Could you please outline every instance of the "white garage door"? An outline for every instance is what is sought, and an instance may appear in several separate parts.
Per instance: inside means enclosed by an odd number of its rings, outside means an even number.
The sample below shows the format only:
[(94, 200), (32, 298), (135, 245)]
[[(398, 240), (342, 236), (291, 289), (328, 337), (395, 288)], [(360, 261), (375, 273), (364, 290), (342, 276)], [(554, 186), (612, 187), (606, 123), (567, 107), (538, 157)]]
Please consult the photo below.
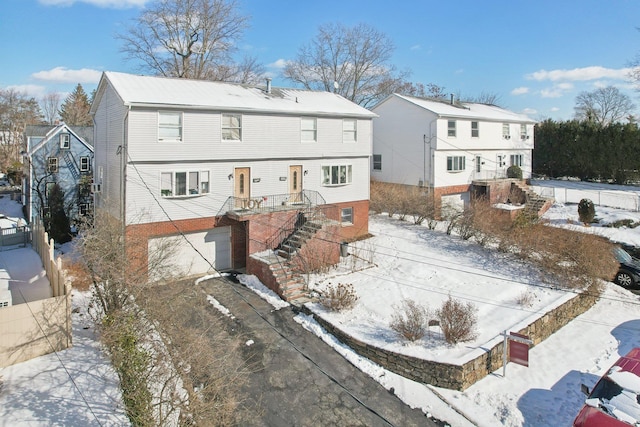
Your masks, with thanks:
[(443, 214), (445, 214), (447, 210), (461, 212), (469, 206), (470, 196), (469, 192), (460, 193), (445, 195), (441, 197)]
[(160, 247), (170, 247), (175, 251), (171, 253), (171, 263), (181, 274), (190, 275), (213, 273), (212, 264), (217, 271), (230, 269), (232, 265), (231, 260), (231, 227), (218, 227), (206, 232), (185, 233), (185, 237), (177, 236), (149, 239), (149, 253)]

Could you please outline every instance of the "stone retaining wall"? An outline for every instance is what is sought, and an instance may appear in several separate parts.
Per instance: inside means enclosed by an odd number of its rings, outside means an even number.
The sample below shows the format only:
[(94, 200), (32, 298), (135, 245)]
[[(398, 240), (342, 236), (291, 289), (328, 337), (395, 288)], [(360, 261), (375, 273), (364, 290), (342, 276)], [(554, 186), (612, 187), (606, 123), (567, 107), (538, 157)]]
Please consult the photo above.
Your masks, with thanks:
[[(312, 312), (305, 306), (302, 310), (311, 315), (330, 333), (359, 354), (393, 372), (415, 381), (440, 387), (462, 391), (495, 370), (503, 366), (503, 341), (501, 341), (480, 356), (462, 365), (456, 365), (437, 362), (400, 354), (378, 348), (352, 337), (342, 330)], [(526, 327), (516, 332), (529, 336), (533, 341), (535, 345), (541, 342), (579, 315), (583, 313), (593, 306), (597, 298), (587, 293), (582, 293), (542, 316)]]

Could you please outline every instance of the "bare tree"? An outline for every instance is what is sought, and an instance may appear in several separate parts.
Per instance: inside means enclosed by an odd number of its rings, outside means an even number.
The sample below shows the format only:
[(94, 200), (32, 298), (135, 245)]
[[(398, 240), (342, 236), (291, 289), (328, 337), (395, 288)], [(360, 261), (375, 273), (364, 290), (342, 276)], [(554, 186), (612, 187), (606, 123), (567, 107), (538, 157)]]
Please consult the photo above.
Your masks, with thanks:
[(476, 103), (496, 106), (500, 106), (501, 102), (501, 98), (500, 94), (482, 91), (479, 95), (473, 96), (467, 96), (459, 95), (458, 98), (464, 102)]
[(394, 50), (394, 44), (385, 34), (366, 24), (359, 24), (353, 27), (346, 27), (340, 23), (322, 25), (313, 40), (299, 49), (296, 59), (287, 64), (283, 72), (285, 77), (309, 89), (335, 92), (364, 107), (371, 106), (394, 91), (404, 83), (406, 73), (397, 73), (394, 66), (389, 63)]
[(20, 166), (20, 153), (24, 148), (22, 134), (27, 124), (37, 124), (41, 122), (41, 113), (37, 101), (26, 94), (12, 89), (0, 90), (0, 171), (6, 171)]
[(444, 87), (439, 86), (433, 83), (429, 83), (425, 85), (421, 83), (403, 82), (394, 92), (404, 95), (419, 97), (423, 97), (435, 99), (445, 99), (447, 96), (447, 94)]
[(40, 102), (40, 107), (43, 113), (44, 121), (48, 124), (53, 125), (59, 117), (59, 112), (61, 101), (61, 94), (54, 92), (50, 92), (43, 96)]
[(635, 107), (629, 96), (622, 93), (615, 86), (609, 86), (589, 92), (583, 91), (576, 97), (575, 114), (576, 119), (591, 121), (603, 125), (621, 121), (631, 115)]
[(78, 84), (74, 90), (65, 100), (60, 109), (60, 116), (67, 125), (74, 126), (90, 126), (94, 123), (89, 113), (91, 105), (88, 97), (81, 84)]
[(237, 50), (236, 44), (248, 25), (248, 17), (240, 14), (237, 0), (157, 0), (146, 8), (125, 33), (117, 36), (123, 43), (122, 51), (131, 59), (141, 62), (141, 68), (162, 76), (194, 79), (242, 81), (262, 72), (255, 59), (244, 61), (238, 64), (234, 63), (232, 56)]

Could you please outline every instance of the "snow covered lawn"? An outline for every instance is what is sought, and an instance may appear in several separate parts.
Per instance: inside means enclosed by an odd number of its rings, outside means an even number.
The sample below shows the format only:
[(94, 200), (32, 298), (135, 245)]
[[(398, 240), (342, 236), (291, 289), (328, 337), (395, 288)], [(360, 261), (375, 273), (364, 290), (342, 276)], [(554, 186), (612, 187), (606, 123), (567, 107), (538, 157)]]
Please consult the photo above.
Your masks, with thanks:
[[(354, 243), (350, 251), (361, 254), (365, 249), (356, 246), (372, 247), (375, 266), (361, 271), (337, 273), (312, 278), (311, 289), (324, 290), (329, 284), (344, 283), (352, 284), (360, 299), (353, 310), (338, 312), (329, 311), (318, 303), (308, 305), (313, 311), (358, 339), (384, 349), (443, 363), (462, 364), (476, 357), (503, 340), (501, 333), (506, 330), (517, 331), (564, 302), (575, 297), (575, 293), (554, 289), (540, 281), (538, 271), (512, 256), (483, 248), (472, 242), (446, 235), (442, 230), (430, 230), (426, 227), (380, 215), (370, 216), (369, 229), (374, 236), (366, 241)], [(418, 341), (411, 343), (399, 338), (389, 325), (396, 306), (404, 299), (411, 299), (434, 310), (439, 308), (449, 296), (464, 303), (471, 302), (477, 309), (477, 339), (450, 347), (441, 336), (439, 328), (433, 327), (433, 333)]]

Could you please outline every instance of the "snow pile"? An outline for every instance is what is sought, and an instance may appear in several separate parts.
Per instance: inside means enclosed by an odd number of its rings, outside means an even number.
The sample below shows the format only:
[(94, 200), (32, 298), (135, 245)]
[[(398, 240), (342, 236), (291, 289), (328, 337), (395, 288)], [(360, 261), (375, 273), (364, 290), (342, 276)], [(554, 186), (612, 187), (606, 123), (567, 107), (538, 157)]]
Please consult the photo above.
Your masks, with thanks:
[(228, 309), (224, 306), (211, 295), (207, 295), (207, 301), (211, 304), (220, 312), (224, 315), (231, 318), (231, 319), (235, 319), (235, 316), (232, 315), (229, 309)]
[(270, 304), (277, 310), (288, 307), (291, 305), (283, 300), (274, 292), (265, 286), (256, 276), (252, 275), (241, 274), (237, 276), (238, 281), (254, 292)]

